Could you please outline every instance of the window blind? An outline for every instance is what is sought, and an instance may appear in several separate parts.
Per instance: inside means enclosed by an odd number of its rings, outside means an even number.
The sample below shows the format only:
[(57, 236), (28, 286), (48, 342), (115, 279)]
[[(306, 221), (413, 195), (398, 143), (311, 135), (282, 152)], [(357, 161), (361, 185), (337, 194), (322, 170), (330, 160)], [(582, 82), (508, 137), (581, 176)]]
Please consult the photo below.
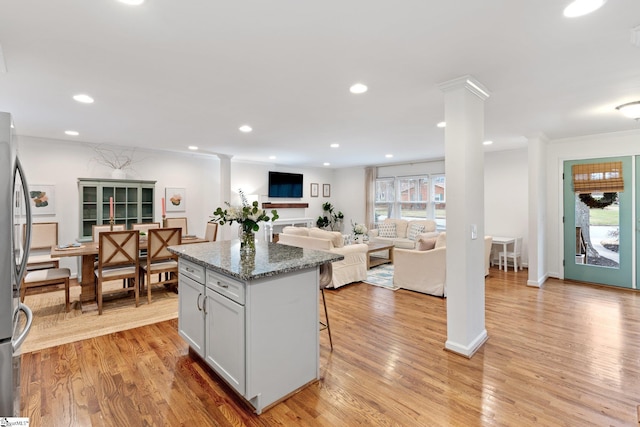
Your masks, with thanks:
[(579, 193), (606, 192), (619, 192), (624, 191), (624, 184), (622, 170), (622, 162), (618, 161), (612, 162), (572, 165), (572, 171), (574, 192)]

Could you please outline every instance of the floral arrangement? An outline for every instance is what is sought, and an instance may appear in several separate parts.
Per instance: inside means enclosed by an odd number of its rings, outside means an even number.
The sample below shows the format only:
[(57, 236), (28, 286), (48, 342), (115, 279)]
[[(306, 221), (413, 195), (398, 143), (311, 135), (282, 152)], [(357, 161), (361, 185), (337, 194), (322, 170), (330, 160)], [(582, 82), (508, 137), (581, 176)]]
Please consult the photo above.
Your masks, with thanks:
[(366, 226), (363, 224), (359, 223), (355, 223), (355, 224), (352, 222), (353, 231), (354, 235), (359, 236), (357, 235), (362, 235), (366, 234), (368, 230)]
[(250, 205), (243, 191), (239, 190), (242, 202), (242, 206), (231, 206), (229, 202), (225, 202), (227, 209), (223, 210), (220, 206), (215, 210), (211, 221), (223, 225), (227, 223), (232, 224), (236, 222), (240, 224), (244, 233), (259, 231), (259, 221), (274, 221), (279, 218), (276, 210), (271, 211), (272, 217), (268, 216), (265, 210), (259, 209), (257, 200)]

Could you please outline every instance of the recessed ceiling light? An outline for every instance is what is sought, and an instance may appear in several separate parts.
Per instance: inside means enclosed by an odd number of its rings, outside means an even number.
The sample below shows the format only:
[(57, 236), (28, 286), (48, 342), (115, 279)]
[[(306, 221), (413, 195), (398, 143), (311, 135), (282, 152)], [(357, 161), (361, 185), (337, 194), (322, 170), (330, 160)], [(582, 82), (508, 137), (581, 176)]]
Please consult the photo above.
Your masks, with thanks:
[(368, 88), (367, 86), (361, 83), (356, 83), (350, 87), (350, 92), (356, 94), (361, 94), (367, 92)]
[(338, 148), (340, 145), (337, 143), (333, 143), (329, 146), (332, 148)]
[(129, 5), (140, 5), (145, 2), (143, 1), (145, 0), (117, 0), (120, 2)]
[(445, 128), (446, 126), (446, 122), (444, 121), (442, 121), (436, 124), (438, 125), (435, 125), (439, 128)]
[(67, 130), (66, 132), (65, 130), (65, 134), (71, 136), (78, 136), (79, 134), (79, 132), (71, 130)]
[(276, 158), (276, 156), (272, 155), (273, 156), (269, 156), (270, 161), (271, 160), (275, 160)]
[(199, 147), (197, 146), (192, 145), (188, 146), (189, 151), (190, 150), (194, 150), (192, 151), (198, 150)]
[(330, 163), (328, 162), (324, 162), (323, 165), (326, 166), (330, 166)]
[(239, 129), (240, 131), (246, 133), (251, 132), (252, 130), (251, 126), (247, 125), (243, 125), (239, 127)]
[(393, 154), (386, 154), (385, 157), (388, 158), (393, 158)]
[(493, 141), (489, 140), (485, 141), (484, 140), (483, 145), (489, 145), (493, 144)]
[(86, 103), (92, 103), (95, 101), (94, 100), (91, 96), (84, 94), (78, 94), (73, 96), (73, 99), (77, 101), (77, 102)]
[(575, 0), (565, 8), (563, 13), (565, 17), (569, 17), (570, 18), (582, 16), (590, 13), (598, 9), (603, 6), (606, 0)]

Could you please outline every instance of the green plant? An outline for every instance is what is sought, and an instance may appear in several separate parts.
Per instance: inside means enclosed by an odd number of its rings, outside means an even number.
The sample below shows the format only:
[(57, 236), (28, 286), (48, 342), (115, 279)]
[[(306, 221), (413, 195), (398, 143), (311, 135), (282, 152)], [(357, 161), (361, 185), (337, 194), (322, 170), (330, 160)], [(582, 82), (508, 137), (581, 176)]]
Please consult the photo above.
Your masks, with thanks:
[(320, 215), (316, 221), (317, 228), (327, 228), (333, 231), (337, 231), (341, 230), (342, 222), (344, 219), (344, 214), (340, 211), (334, 214), (334, 207), (330, 202), (326, 202), (322, 204), (324, 215)]

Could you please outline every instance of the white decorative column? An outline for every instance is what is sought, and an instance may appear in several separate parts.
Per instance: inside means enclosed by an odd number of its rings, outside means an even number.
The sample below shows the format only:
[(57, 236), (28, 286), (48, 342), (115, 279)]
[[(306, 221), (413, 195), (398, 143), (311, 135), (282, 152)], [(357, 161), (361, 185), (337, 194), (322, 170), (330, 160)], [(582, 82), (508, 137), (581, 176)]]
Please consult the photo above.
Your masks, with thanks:
[[(225, 201), (231, 202), (231, 191), (230, 187), (231, 183), (231, 161), (232, 155), (217, 154), (220, 160), (220, 188), (219, 192), (220, 194), (221, 206), (224, 206)], [(222, 235), (217, 240), (231, 240), (232, 238), (230, 230), (228, 226), (225, 227), (219, 227), (218, 233)]]
[(484, 102), (490, 95), (482, 84), (469, 75), (438, 85), (444, 93), (445, 109), (445, 157), (447, 218), (446, 231), (447, 235), (446, 252), (447, 332), (446, 349), (466, 357), (471, 357), (488, 338), (485, 325), (484, 230), (484, 154), (483, 150), (484, 128)]
[(548, 140), (544, 134), (528, 137), (528, 199), (529, 203), (528, 234), (528, 277), (527, 286), (541, 287), (547, 278), (545, 253), (546, 241), (546, 214), (547, 202), (546, 179), (547, 175), (546, 160), (546, 151)]

